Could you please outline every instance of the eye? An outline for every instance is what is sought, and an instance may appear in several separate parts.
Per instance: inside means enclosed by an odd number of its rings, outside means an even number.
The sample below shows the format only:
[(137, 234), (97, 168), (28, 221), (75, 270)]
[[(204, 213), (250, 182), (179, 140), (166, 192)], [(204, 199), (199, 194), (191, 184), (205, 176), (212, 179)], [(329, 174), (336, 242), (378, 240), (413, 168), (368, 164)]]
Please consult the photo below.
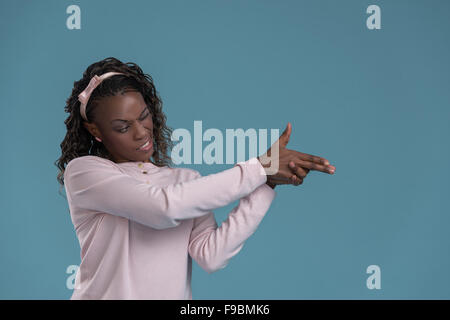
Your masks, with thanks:
[[(123, 129), (118, 129), (117, 131), (121, 133), (125, 133), (129, 127), (128, 125), (127, 127), (121, 128)], [(150, 112), (147, 112), (145, 116), (144, 116), (139, 120), (144, 120), (146, 118), (150, 115)]]

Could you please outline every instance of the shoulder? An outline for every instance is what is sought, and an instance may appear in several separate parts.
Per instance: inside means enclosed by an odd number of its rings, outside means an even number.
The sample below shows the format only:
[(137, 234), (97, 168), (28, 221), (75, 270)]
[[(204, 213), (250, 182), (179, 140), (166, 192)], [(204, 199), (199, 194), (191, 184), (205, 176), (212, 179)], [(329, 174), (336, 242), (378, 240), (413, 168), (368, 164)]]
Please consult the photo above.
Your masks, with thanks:
[(84, 156), (78, 157), (69, 161), (65, 169), (65, 175), (73, 171), (74, 170), (78, 171), (80, 169), (88, 169), (92, 168), (101, 169), (108, 169), (119, 170), (118, 166), (112, 161), (104, 158), (92, 155), (88, 155)]
[(102, 164), (114, 165), (116, 164), (112, 161), (98, 156), (90, 155), (85, 155), (87, 156), (83, 156), (75, 158), (69, 161), (66, 167), (68, 167), (75, 164), (77, 165), (82, 164), (97, 164), (95, 163)]

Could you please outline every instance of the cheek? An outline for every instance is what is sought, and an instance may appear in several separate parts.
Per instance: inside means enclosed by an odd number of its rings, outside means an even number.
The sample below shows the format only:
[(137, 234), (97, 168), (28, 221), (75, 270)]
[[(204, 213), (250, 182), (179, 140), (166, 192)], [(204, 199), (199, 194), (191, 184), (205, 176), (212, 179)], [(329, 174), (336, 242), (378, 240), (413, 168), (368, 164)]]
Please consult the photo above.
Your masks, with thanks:
[(145, 127), (149, 129), (153, 129), (153, 122), (151, 117), (147, 117), (149, 118), (144, 121)]
[(130, 139), (129, 134), (125, 133), (121, 134), (122, 133), (116, 133), (118, 134), (114, 134), (109, 141), (109, 143), (110, 147), (117, 150), (121, 150), (128, 149), (130, 145)]
[(144, 122), (145, 129), (146, 127), (150, 132), (152, 135), (153, 137), (154, 129), (153, 122), (150, 118), (150, 120)]

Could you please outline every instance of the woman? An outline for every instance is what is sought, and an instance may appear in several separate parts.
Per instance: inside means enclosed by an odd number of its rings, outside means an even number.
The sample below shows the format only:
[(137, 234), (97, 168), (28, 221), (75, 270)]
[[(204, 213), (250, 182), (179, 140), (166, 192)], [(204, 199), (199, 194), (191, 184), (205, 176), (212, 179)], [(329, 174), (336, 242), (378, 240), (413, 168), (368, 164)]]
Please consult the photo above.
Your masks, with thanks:
[[(124, 63), (111, 57), (88, 66), (81, 80), (76, 82), (65, 109), (70, 114), (66, 121), (67, 133), (61, 145), (62, 154), (56, 163), (59, 169), (58, 180), (65, 188), (71, 217), (81, 248), (81, 262), (76, 278), (72, 299), (192, 299), (191, 286), (192, 258), (209, 273), (225, 267), (230, 259), (240, 251), (245, 241), (256, 229), (275, 197), (274, 187), (279, 184), (301, 184), (310, 169), (333, 174), (335, 168), (325, 159), (286, 149), (291, 129), (290, 123), (277, 142), (262, 156), (238, 163), (231, 169), (203, 177), (196, 170), (169, 167), (170, 159), (167, 153), (172, 144), (170, 138), (172, 130), (167, 127), (161, 101), (150, 76), (143, 73), (140, 67), (133, 63)], [(227, 220), (218, 227), (212, 211), (239, 199), (239, 204), (230, 213)], [(279, 170), (275, 173), (269, 172), (268, 158), (275, 162)], [(271, 159), (274, 146), (278, 146), (278, 158)]]

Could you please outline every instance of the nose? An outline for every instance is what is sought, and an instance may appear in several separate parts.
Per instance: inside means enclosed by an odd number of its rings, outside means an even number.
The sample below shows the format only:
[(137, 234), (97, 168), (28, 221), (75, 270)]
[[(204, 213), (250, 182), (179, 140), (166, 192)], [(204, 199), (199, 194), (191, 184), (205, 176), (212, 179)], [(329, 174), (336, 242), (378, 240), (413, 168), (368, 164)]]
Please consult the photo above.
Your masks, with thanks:
[(149, 129), (145, 128), (143, 124), (141, 123), (137, 123), (135, 133), (135, 139), (137, 140), (141, 140), (147, 138), (151, 132)]

